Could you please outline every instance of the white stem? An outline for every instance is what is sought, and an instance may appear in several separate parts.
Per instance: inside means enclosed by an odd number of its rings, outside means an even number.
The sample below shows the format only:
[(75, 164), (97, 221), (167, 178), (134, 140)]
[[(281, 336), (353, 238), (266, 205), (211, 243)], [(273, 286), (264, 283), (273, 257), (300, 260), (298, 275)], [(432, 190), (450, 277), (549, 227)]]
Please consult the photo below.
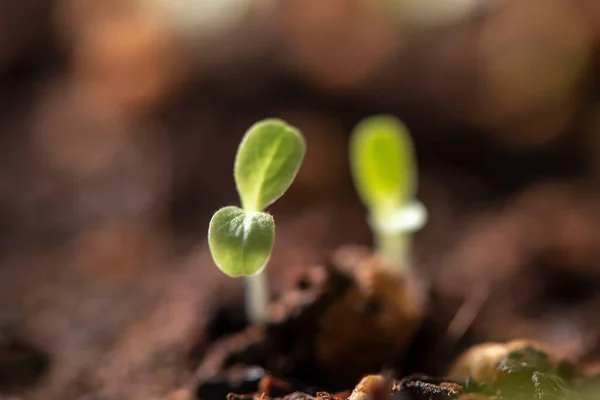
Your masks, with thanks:
[(417, 201), (412, 201), (397, 209), (385, 209), (373, 214), (369, 217), (369, 223), (374, 234), (375, 249), (378, 254), (400, 273), (404, 273), (412, 267), (411, 247), (412, 243), (412, 233), (422, 228), (427, 219), (427, 211), (423, 205)]
[(375, 250), (381, 257), (397, 269), (401, 273), (411, 268), (412, 261), (410, 252), (411, 250), (411, 238), (410, 234), (400, 233), (393, 234), (389, 233), (379, 233), (375, 232), (374, 236), (375, 242)]
[(245, 296), (246, 314), (251, 324), (257, 324), (264, 323), (267, 319), (268, 293), (268, 289), (266, 275), (264, 271), (257, 274), (245, 277)]

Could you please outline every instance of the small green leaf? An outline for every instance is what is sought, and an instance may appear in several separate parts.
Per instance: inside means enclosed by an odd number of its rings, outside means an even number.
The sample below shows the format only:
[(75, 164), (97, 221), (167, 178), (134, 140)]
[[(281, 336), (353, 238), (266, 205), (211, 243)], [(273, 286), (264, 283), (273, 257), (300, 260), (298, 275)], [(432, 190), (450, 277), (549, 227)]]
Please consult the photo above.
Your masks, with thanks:
[(416, 195), (416, 166), (412, 141), (404, 124), (393, 116), (383, 115), (368, 118), (358, 123), (352, 134), (350, 142), (350, 158), (351, 168), (356, 189), (361, 199), (371, 212), (378, 214), (392, 212), (400, 207)]
[(250, 127), (242, 140), (237, 152), (234, 169), (234, 175), (238, 192), (244, 209), (248, 211), (262, 211), (280, 197), (290, 186), (298, 171), (304, 156), (306, 147), (305, 140), (298, 130), (279, 119), (268, 119), (257, 123)]
[(209, 245), (214, 262), (222, 272), (229, 276), (234, 277), (252, 275), (262, 272), (269, 258), (274, 241), (274, 234), (275, 228), (274, 221), (271, 215), (263, 212), (247, 212), (238, 207), (230, 206), (221, 209), (214, 214), (210, 222), (208, 236)]

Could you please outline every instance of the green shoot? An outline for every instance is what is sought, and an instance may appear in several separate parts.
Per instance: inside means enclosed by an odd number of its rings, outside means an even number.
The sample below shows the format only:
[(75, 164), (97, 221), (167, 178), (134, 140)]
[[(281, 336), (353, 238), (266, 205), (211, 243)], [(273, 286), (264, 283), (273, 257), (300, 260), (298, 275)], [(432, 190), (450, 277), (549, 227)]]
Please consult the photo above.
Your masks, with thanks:
[(357, 193), (369, 211), (369, 223), (373, 232), (376, 252), (391, 264), (400, 269), (410, 266), (410, 234), (421, 228), (426, 221), (426, 211), (423, 205), (415, 199), (417, 187), (417, 171), (413, 145), (407, 129), (402, 122), (393, 116), (383, 115), (368, 118), (357, 124), (351, 136), (349, 153), (352, 173)]
[(262, 273), (270, 257), (274, 242), (275, 226), (273, 217), (263, 210), (284, 194), (294, 180), (304, 157), (306, 146), (303, 136), (297, 129), (278, 119), (267, 119), (255, 124), (247, 131), (238, 148), (234, 166), (234, 179), (243, 208), (228, 206), (216, 211), (210, 222), (208, 236), (209, 247), (215, 264), (222, 272), (231, 277), (246, 277), (246, 304), (248, 316), (252, 322), (262, 322), (266, 319), (267, 295), (266, 277)]

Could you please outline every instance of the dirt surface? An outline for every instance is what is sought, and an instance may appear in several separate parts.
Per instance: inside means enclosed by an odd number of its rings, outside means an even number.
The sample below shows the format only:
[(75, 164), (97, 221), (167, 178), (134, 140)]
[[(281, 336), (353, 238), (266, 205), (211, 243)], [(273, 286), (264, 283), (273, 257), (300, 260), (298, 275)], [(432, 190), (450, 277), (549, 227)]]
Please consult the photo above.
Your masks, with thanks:
[(415, 277), (401, 275), (392, 269), (384, 267), (383, 262), (365, 247), (344, 247), (335, 251), (326, 264), (303, 268), (298, 276), (289, 275), (293, 280), (290, 289), (270, 306), (268, 324), (264, 327), (254, 325), (230, 336), (222, 335), (200, 357), (202, 361), (196, 373), (195, 385), (202, 385), (218, 376), (228, 376), (230, 366), (235, 372), (238, 364), (255, 365), (281, 376), (291, 377), (310, 385), (332, 388), (348, 386), (370, 371), (376, 370), (382, 365), (396, 362), (410, 345), (425, 316), (426, 299), (423, 292), (416, 289), (424, 287)]
[[(384, 375), (368, 375), (362, 378), (352, 391), (336, 393), (318, 392), (300, 392), (292, 385), (271, 376), (265, 376), (259, 381), (254, 393), (240, 395), (232, 393), (228, 395), (227, 399), (313, 399), (356, 400), (373, 399), (377, 400), (398, 399), (425, 400), (516, 400), (520, 399), (549, 400), (568, 400), (578, 398), (585, 394), (585, 384), (578, 380), (573, 366), (540, 349), (539, 343), (517, 340), (506, 343), (489, 343), (471, 348), (457, 360), (452, 372), (453, 378), (437, 378), (421, 374), (414, 374), (398, 380)], [(279, 396), (276, 392), (285, 393)]]

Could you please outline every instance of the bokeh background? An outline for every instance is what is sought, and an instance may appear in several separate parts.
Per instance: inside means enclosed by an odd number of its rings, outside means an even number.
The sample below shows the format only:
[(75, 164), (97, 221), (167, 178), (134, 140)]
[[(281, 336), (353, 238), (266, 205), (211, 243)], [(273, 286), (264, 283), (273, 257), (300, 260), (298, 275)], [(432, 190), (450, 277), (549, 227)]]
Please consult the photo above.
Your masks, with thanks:
[(268, 272), (273, 295), (286, 290), (286, 271), (322, 261), (328, 252), (343, 244), (369, 244), (371, 239), (362, 208), (353, 190), (347, 163), (347, 138), (356, 121), (375, 113), (391, 113), (403, 119), (415, 139), (420, 171), (419, 197), (429, 209), (430, 224), (415, 237), (415, 266), (429, 277), (439, 314), (462, 316), (452, 326), (458, 336), (467, 325), (480, 340), (531, 337), (552, 341), (571, 354), (598, 355), (600, 328), (600, 88), (599, 84), (600, 2), (586, 0), (0, 0), (0, 391), (29, 399), (183, 399), (178, 389), (193, 368), (195, 350), (211, 339), (209, 325), (219, 309), (242, 313), (242, 281), (226, 278), (212, 264), (205, 239), (210, 215), (221, 206), (238, 203), (231, 170), (236, 147), (245, 130), (259, 119), (278, 116), (299, 127), (307, 137), (308, 151), (303, 167), (289, 192), (271, 210), (277, 221), (277, 242)]

